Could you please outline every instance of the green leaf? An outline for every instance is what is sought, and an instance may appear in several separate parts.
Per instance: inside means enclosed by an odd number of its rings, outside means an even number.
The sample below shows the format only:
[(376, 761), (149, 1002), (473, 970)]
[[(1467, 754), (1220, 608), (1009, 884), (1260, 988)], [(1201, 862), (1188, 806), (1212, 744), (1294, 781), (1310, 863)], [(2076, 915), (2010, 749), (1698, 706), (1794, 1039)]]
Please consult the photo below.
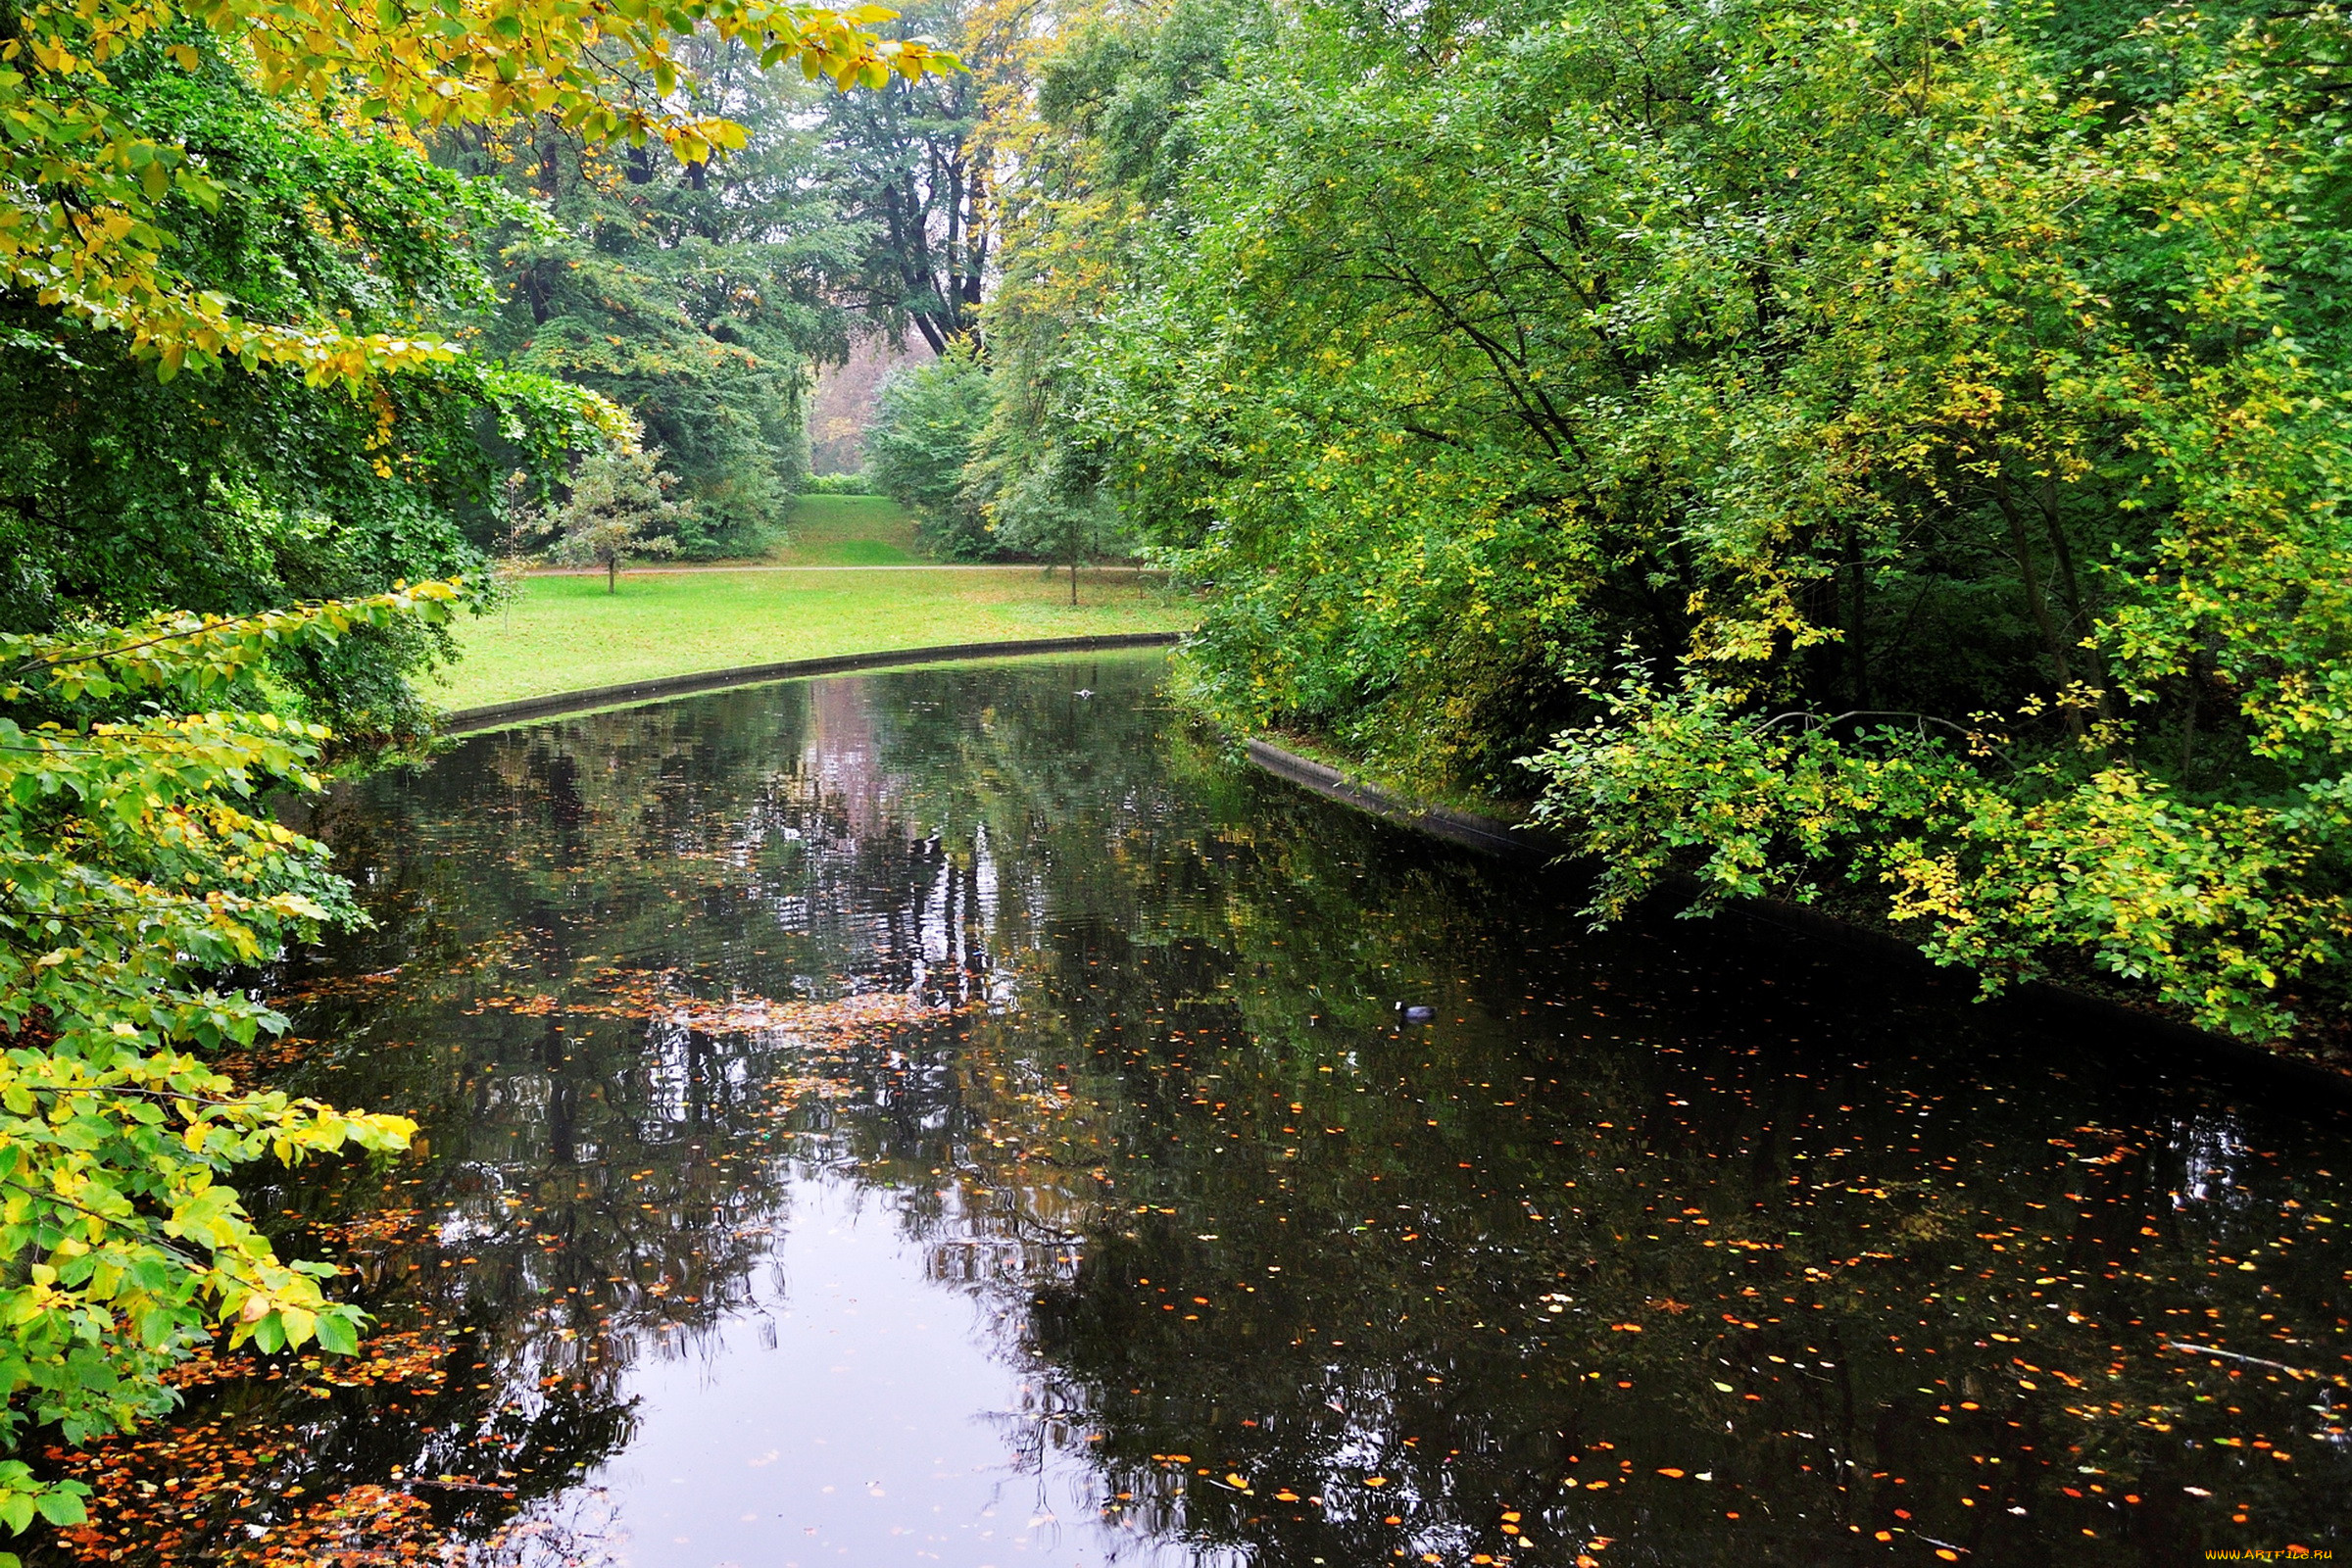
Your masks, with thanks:
[(317, 1340), (320, 1347), (328, 1352), (347, 1355), (356, 1354), (359, 1347), (357, 1328), (352, 1320), (338, 1313), (329, 1312), (320, 1314), (316, 1325)]

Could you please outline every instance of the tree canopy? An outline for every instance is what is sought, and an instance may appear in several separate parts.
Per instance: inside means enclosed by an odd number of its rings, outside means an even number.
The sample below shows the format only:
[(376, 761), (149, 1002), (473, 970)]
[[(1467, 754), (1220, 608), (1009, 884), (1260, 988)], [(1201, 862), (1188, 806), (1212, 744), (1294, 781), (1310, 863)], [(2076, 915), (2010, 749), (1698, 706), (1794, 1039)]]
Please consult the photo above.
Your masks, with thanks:
[(2348, 903), (2346, 392), (2343, 16), (2331, 9), (2015, 7), (1976, 0), (1905, 8), (1485, 1), (1407, 10), (1314, 4), (1271, 14), (1186, 0), (1164, 10), (1120, 8), (1071, 31), (1045, 67), (992, 319), (999, 408), (1034, 411), (1000, 480), (1089, 466), (1211, 607), (1188, 657), (1198, 691), (1234, 724), (1319, 732), (1400, 772), (1530, 797), (1602, 867), (1593, 912), (1606, 918), (1678, 867), (1699, 875), (1703, 909), (1735, 894), (1830, 899), (2002, 984), (2021, 973), (2104, 971), (2213, 1026), (2263, 1036), (2338, 1004)]
[[(733, 452), (769, 484), (787, 474), (799, 375), (841, 327), (779, 251), (808, 202), (775, 159), (791, 128), (757, 71), (788, 62), (843, 90), (957, 69), (942, 50), (871, 30), (893, 15), (736, 0), (325, 4), (0, 4), (0, 1438), (51, 1424), (71, 1442), (138, 1422), (173, 1402), (162, 1373), (202, 1344), (353, 1350), (364, 1315), (322, 1291), (333, 1266), (279, 1259), (225, 1178), (256, 1160), (404, 1147), (411, 1123), (234, 1082), (205, 1058), (286, 1027), (233, 979), (326, 923), (362, 918), (321, 846), (276, 821), (270, 797), (319, 789), (330, 729), (395, 734), (425, 721), (409, 679), (447, 649), (445, 623), (498, 526), (581, 472), (565, 520), (625, 531), (682, 519), (619, 398), (676, 409), (675, 385), (756, 388), (765, 401), (705, 442), (717, 490)], [(718, 358), (721, 370), (648, 387), (497, 336), (503, 284), (568, 241), (566, 223), (653, 234), (654, 243), (591, 248), (608, 288), (650, 302), (671, 348)], [(519, 141), (667, 177), (662, 199), (632, 204), (600, 186), (566, 210), (463, 161)], [(0, 1460), (0, 1525), (77, 1519), (79, 1483), (44, 1479)], [(726, 154), (745, 166), (722, 199), (697, 199)]]
[[(728, 4), (646, 7), (330, 8), (0, 7), (0, 630), (49, 631), (176, 610), (238, 615), (300, 600), (364, 597), (411, 581), (480, 571), (512, 498), (554, 499), (581, 455), (627, 438), (630, 416), (651, 427), (697, 505), (678, 546), (704, 554), (760, 548), (773, 534), (804, 466), (798, 398), (808, 364), (846, 349), (846, 318), (825, 289), (856, 248), (833, 204), (807, 186), (814, 146), (790, 121), (802, 90), (764, 69), (791, 60), (828, 91), (953, 70), (953, 59), (925, 41), (879, 36), (887, 13)], [(274, 655), (283, 694), (348, 734), (414, 733), (428, 722), (410, 681), (452, 649), (444, 631), (408, 622)]]
[(227, 72), (273, 100), (300, 104), (346, 135), (400, 137), (425, 127), (545, 117), (591, 141), (661, 142), (691, 164), (745, 141), (740, 125), (673, 98), (682, 74), (676, 42), (701, 30), (753, 47), (763, 67), (793, 60), (806, 75), (846, 87), (918, 78), (953, 62), (920, 40), (886, 39), (867, 29), (892, 14), (873, 5), (847, 12), (755, 0), (688, 0), (662, 7), (632, 0), (500, 0), (481, 6), (455, 0), (385, 0), (362, 9), (314, 0), (212, 0), (186, 5), (155, 3), (10, 7), (0, 60), (0, 283), (99, 327), (122, 329), (172, 375), (185, 363), (288, 363), (317, 382), (450, 362), (458, 350), (426, 323), (364, 330), (319, 310), (254, 310), (181, 270), (172, 252), (174, 201), (216, 211), (235, 188), (212, 169), (205, 150), (151, 117), (125, 85), (144, 74)]
[(749, 47), (705, 37), (684, 45), (681, 96), (726, 115), (745, 131), (745, 145), (707, 162), (689, 162), (656, 143), (633, 147), (587, 142), (546, 118), (498, 126), (466, 127), (435, 138), (437, 162), (490, 178), (531, 206), (534, 221), (512, 221), (497, 231), (492, 270), (500, 296), (486, 319), (477, 352), (609, 398), (640, 422), (696, 507), (676, 540), (690, 555), (756, 554), (778, 533), (808, 467), (801, 400), (807, 366), (846, 356), (853, 316), (836, 297), (855, 269), (861, 229), (843, 216), (844, 202), (816, 178), (825, 155), (804, 122), (821, 110), (809, 88), (760, 69)]

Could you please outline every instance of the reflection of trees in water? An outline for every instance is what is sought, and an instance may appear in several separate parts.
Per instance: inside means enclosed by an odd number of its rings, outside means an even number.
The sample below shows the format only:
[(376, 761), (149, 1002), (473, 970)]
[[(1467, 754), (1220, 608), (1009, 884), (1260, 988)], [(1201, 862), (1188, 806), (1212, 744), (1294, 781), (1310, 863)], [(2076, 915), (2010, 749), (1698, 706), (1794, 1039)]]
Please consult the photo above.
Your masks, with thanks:
[[(908, 1223), (935, 1242), (935, 1271), (985, 1296), (1033, 1389), (1008, 1436), (1038, 1471), (1077, 1455), (1157, 1534), (1280, 1561), (1509, 1552), (1512, 1527), (1550, 1547), (1640, 1530), (1672, 1532), (1682, 1561), (1727, 1560), (1754, 1548), (1736, 1512), (1823, 1544), (1897, 1522), (1896, 1506), (1974, 1549), (2020, 1561), (2114, 1519), (2084, 1467), (2175, 1541), (2194, 1538), (2179, 1489), (2215, 1481), (2209, 1440), (2309, 1423), (2292, 1380), (2219, 1386), (2216, 1369), (2154, 1354), (2170, 1311), (2238, 1345), (2277, 1318), (2330, 1323), (2330, 1255), (2242, 1282), (2203, 1260), (2246, 1251), (2219, 1228), (2163, 1235), (2173, 1197), (2231, 1164), (2247, 1233), (2280, 1224), (2277, 1182), (2263, 1183), (2242, 1132), (2167, 1125), (2162, 1107), (2043, 1045), (2022, 1055), (1995, 1015), (1939, 1016), (1924, 1052), (1918, 1015), (1941, 1001), (1809, 987), (1786, 957), (1719, 948), (1700, 972), (1654, 939), (1569, 950), (1507, 879), (1373, 852), (1374, 830), (1288, 832), (1280, 810), (1252, 812), (1253, 828), (1158, 843), (1152, 875), (1190, 894), (1115, 919), (1053, 887), (1051, 931), (1008, 955), (1024, 1004), (1014, 1025), (974, 1024), (956, 1058), (966, 1199), (950, 1213), (908, 1204)], [(2307, 1472), (2261, 1464), (2226, 1482), (2282, 1529), (2325, 1530)], [(1424, 1034), (1389, 1026), (1397, 1000), (1426, 1000), (1463, 1026)], [(1574, 1047), (1596, 1033), (1644, 1039), (1639, 1052)]]
[[(817, 1164), (839, 1164), (822, 1100), (787, 1129), (764, 1092), (802, 1068), (807, 1050), (790, 1029), (709, 1032), (647, 1016), (648, 982), (702, 998), (907, 990), (936, 1004), (1011, 1004), (1016, 974), (993, 956), (1000, 925), (1034, 934), (1050, 895), (1050, 875), (1032, 864), (1004, 877), (987, 814), (1056, 832), (1071, 851), (1095, 828), (1060, 806), (1006, 807), (1004, 788), (934, 790), (913, 818), (901, 780), (957, 762), (956, 747), (1004, 719), (950, 690), (935, 710), (968, 714), (953, 726), (924, 721), (894, 732), (886, 765), (855, 704), (808, 704), (788, 689), (720, 699), (721, 714), (593, 718), (469, 742), (430, 770), (350, 792), (325, 823), (380, 924), (277, 976), (318, 1046), (285, 1077), (287, 1087), (401, 1104), (424, 1122), (432, 1160), (386, 1183), (366, 1171), (255, 1196), (258, 1204), (320, 1215), (392, 1200), (435, 1215), (437, 1247), (393, 1259), (368, 1300), (387, 1320), (462, 1324), (449, 1386), (427, 1400), (330, 1423), (316, 1475), (508, 1474), (527, 1503), (627, 1441), (626, 1370), (642, 1356), (705, 1353), (712, 1327), (742, 1304), (784, 1213), (790, 1150)], [(963, 1133), (959, 1054), (858, 1044), (829, 1068), (947, 1170)], [(1056, 1241), (1041, 1208), (975, 1194), (1025, 1255), (1010, 1274), (1044, 1269)], [(1151, 751), (1128, 734), (1103, 754), (1148, 773)], [(352, 981), (399, 968), (397, 986)]]
[(599, 1568), (628, 1561), (630, 1541), (618, 1509), (605, 1488), (582, 1485), (526, 1502), (508, 1517), (480, 1532), (465, 1559), (469, 1568)]
[(2168, 1138), (2169, 1152), (2180, 1170), (2175, 1204), (2218, 1202), (2243, 1208), (2252, 1196), (2240, 1182), (2254, 1152), (2234, 1111), (2202, 1108), (2174, 1122)]
[[(2256, 1284), (2183, 1262), (2197, 1248), (2249, 1248), (2278, 1217), (2256, 1133), (2191, 1095), (2173, 1107), (2092, 1078), (2058, 1052), (2026, 1060), (1985, 1014), (1954, 1026), (1936, 999), (1835, 989), (1717, 934), (1699, 956), (1640, 933), (1599, 946), (1563, 938), (1546, 885), (1479, 867), (1229, 770), (1136, 702), (1152, 666), (1104, 662), (1079, 677), (946, 671), (742, 694), (477, 739), (421, 774), (350, 792), (327, 824), (381, 924), (284, 973), (316, 1046), (287, 1087), (412, 1108), (427, 1125), (429, 1163), (257, 1193), (255, 1208), (335, 1216), (389, 1202), (432, 1215), (438, 1242), (383, 1260), (367, 1299), (391, 1322), (448, 1323), (457, 1347), (440, 1392), (338, 1395), (305, 1476), (510, 1475), (517, 1499), (442, 1498), (480, 1532), (509, 1513), (548, 1528), (501, 1546), (528, 1567), (585, 1498), (564, 1483), (628, 1441), (627, 1369), (646, 1356), (710, 1354), (714, 1327), (748, 1300), (797, 1174), (854, 1179), (922, 1247), (932, 1280), (972, 1296), (1026, 1387), (1001, 1433), (1067, 1530), (1081, 1525), (1048, 1478), (1116, 1509), (1139, 1558), (1173, 1541), (1196, 1562), (1355, 1562), (1510, 1552), (1507, 1523), (1544, 1549), (1646, 1528), (1694, 1564), (1745, 1551), (1733, 1510), (1810, 1543), (1868, 1538), (1925, 1478), (2001, 1474), (1977, 1510), (1911, 1511), (1992, 1559), (2033, 1560), (2050, 1516), (2105, 1525), (2104, 1501), (2051, 1494), (2070, 1464), (2162, 1479), (2176, 1510), (2183, 1445), (2224, 1431), (2194, 1375), (2149, 1363), (2146, 1337), (2188, 1321), (2238, 1346), (2327, 1314), (2327, 1254), (2281, 1261)], [(816, 1046), (788, 1027), (710, 1031), (655, 1008), (663, 997), (830, 999), (846, 992), (908, 994), (952, 1015)], [(2293, 1519), (2314, 1470), (2276, 1465), (2243, 1478), (2272, 1519)], [(2085, 1394), (2020, 1396), (2015, 1358), (2097, 1384), (2100, 1415)], [(819, 1058), (831, 1092), (776, 1116), (775, 1094)], [(2055, 1310), (2031, 1281), (2057, 1268), (2087, 1285)], [(1398, 1028), (1402, 1002), (1435, 1006), (1437, 1028)], [(2285, 1396), (2241, 1377), (2230, 1399)]]

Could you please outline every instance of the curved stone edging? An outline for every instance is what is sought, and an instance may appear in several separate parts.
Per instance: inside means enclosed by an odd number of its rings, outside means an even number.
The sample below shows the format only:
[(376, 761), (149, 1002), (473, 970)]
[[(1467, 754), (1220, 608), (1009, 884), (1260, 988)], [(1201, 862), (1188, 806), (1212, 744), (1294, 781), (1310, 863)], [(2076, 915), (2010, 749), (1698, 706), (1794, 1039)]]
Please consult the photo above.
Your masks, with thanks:
[(641, 701), (808, 676), (848, 673), (861, 670), (974, 659), (1174, 645), (1183, 633), (1148, 632), (950, 645), (817, 658), (649, 678), (640, 681), (522, 699), (451, 711), (443, 719), (444, 734), (470, 734), (529, 719), (551, 717)]
[[(1345, 805), (1486, 854), (1531, 865), (1551, 865), (1568, 854), (1565, 844), (1541, 830), (1406, 799), (1260, 739), (1243, 743), (1250, 760), (1270, 774)], [(2337, 1099), (2352, 1100), (2352, 1074), (2195, 1027), (2166, 1016), (2045, 982), (2026, 982), (2007, 994), (2034, 1009), (2086, 1028), (2127, 1029), (2189, 1055), (2217, 1056)], [(1749, 921), (1828, 943), (1878, 959), (1920, 965), (1933, 963), (1916, 947), (1890, 934), (1862, 927), (1810, 908), (1775, 900), (1736, 900), (1727, 910)], [(1669, 891), (1696, 893), (1698, 880), (1686, 874), (1669, 879)]]
[(1544, 836), (1495, 819), (1405, 800), (1348, 776), (1332, 766), (1252, 738), (1243, 744), (1249, 759), (1260, 768), (1316, 793), (1375, 815), (1401, 822), (1426, 833), (1504, 858), (1550, 860), (1564, 852)]

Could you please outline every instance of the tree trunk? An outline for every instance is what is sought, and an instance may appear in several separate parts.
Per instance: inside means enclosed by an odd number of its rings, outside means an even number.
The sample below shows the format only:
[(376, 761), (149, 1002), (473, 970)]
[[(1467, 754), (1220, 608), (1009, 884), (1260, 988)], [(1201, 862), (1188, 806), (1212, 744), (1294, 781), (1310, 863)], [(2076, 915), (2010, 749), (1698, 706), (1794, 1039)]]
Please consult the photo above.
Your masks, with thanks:
[[(2093, 622), (2080, 585), (2069, 536), (2064, 526), (2055, 480), (2045, 477), (2038, 488), (2041, 512), (2059, 569), (2059, 580), (2070, 613), (2067, 631), (2070, 639), (2082, 639), (2092, 630)], [(2097, 711), (2103, 720), (2113, 716), (2109, 704), (2104, 661), (2098, 650), (2086, 650), (2090, 661), (2089, 678), (2099, 687)]]
[(555, 138), (561, 133), (551, 117), (541, 116), (542, 124), (535, 130), (533, 140), (538, 166), (537, 182), (540, 194), (552, 203), (561, 196), (562, 169), (560, 144)]
[(616, 555), (608, 559), (608, 594), (616, 594), (616, 583), (618, 559)]
[(2179, 787), (2184, 794), (2192, 784), (2199, 714), (2201, 683), (2195, 660), (2192, 654), (2186, 677), (2187, 697), (2183, 721)]
[(1845, 553), (1850, 594), (1847, 626), (1853, 705), (1856, 709), (1870, 709), (1873, 705), (1867, 654), (1866, 594), (1866, 567), (1860, 547), (1858, 529), (1849, 525), (1845, 535)]
[[(2065, 647), (2064, 638), (2053, 617), (2022, 517), (2011, 497), (2005, 474), (1994, 476), (1993, 497), (2008, 525), (2013, 550), (2020, 564), (2029, 609), (2054, 669), (2062, 694), (2075, 683)], [(2070, 732), (2080, 739), (2085, 732), (2080, 710), (2070, 704), (2062, 710)]]

